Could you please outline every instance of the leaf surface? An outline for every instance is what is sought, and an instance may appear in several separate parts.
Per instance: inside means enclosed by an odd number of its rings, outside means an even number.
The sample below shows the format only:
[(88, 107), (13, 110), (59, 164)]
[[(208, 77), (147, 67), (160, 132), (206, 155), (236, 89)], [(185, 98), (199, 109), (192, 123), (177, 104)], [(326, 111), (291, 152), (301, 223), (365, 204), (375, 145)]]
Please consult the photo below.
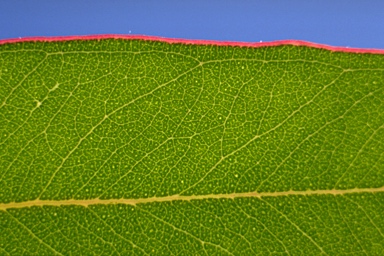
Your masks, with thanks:
[(27, 41), (0, 45), (0, 255), (123, 255), (128, 254), (151, 255), (380, 255), (384, 253), (384, 54), (343, 52), (307, 46), (286, 44), (261, 47), (246, 47), (223, 45), (172, 43), (153, 40), (110, 39), (74, 40), (55, 42)]

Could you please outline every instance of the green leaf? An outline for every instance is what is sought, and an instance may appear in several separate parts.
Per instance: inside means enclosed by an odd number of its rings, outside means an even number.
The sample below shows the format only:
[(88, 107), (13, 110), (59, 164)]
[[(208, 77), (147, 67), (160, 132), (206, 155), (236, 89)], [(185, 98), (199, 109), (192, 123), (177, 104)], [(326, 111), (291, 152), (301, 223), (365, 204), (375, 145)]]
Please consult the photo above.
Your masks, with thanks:
[(174, 43), (151, 40), (101, 39), (45, 42), (35, 41), (0, 44), (0, 255), (7, 255), (308, 255), (384, 255), (384, 54), (333, 51), (309, 46), (285, 44), (261, 47)]

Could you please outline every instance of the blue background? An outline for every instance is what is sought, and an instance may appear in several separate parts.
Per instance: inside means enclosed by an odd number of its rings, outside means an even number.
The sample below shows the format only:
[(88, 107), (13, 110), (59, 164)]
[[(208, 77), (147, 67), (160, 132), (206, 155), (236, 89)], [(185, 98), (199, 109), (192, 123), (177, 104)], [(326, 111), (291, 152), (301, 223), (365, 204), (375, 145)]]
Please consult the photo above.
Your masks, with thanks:
[(146, 1), (88, 0), (42, 1), (0, 0), (0, 39), (34, 36), (54, 36), (77, 35), (106, 34), (134, 34), (169, 37), (173, 38), (218, 40), (252, 42), (281, 40), (286, 39), (296, 39), (338, 46), (384, 49), (384, 1), (376, 0), (365, 1), (349, 0), (295, 0), (235, 1), (204, 1), (200, 0), (188, 1), (177, 0), (161, 1), (150, 0)]

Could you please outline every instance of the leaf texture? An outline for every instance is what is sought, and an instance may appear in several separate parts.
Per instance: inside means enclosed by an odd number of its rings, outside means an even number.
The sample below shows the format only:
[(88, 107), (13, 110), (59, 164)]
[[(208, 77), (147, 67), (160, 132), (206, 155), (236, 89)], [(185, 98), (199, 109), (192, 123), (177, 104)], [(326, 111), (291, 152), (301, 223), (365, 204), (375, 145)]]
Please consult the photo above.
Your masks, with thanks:
[(384, 255), (384, 89), (384, 54), (342, 52), (306, 46), (284, 44), (275, 46), (251, 47), (173, 43), (151, 40), (110, 39), (74, 40), (56, 42), (28, 41), (0, 45), (0, 254), (9, 255), (330, 255)]

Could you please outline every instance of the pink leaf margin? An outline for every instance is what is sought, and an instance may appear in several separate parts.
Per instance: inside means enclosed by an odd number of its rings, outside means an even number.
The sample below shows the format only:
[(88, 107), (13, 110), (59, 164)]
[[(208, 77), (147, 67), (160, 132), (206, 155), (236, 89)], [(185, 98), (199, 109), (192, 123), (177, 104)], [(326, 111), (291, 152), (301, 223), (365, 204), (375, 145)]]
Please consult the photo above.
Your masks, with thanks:
[(205, 45), (230, 46), (249, 47), (256, 48), (260, 47), (277, 46), (285, 45), (306, 46), (316, 48), (329, 50), (335, 52), (365, 53), (380, 54), (384, 54), (384, 49), (376, 49), (356, 48), (333, 46), (322, 44), (299, 40), (281, 40), (269, 42), (242, 42), (226, 41), (204, 40), (169, 38), (156, 36), (136, 35), (105, 34), (100, 35), (67, 36), (59, 36), (45, 37), (41, 36), (9, 39), (4, 39), (0, 40), (0, 45), (4, 44), (26, 42), (55, 42), (62, 41), (85, 40), (117, 39), (136, 40), (140, 40), (164, 42), (172, 44), (180, 43), (182, 44)]

